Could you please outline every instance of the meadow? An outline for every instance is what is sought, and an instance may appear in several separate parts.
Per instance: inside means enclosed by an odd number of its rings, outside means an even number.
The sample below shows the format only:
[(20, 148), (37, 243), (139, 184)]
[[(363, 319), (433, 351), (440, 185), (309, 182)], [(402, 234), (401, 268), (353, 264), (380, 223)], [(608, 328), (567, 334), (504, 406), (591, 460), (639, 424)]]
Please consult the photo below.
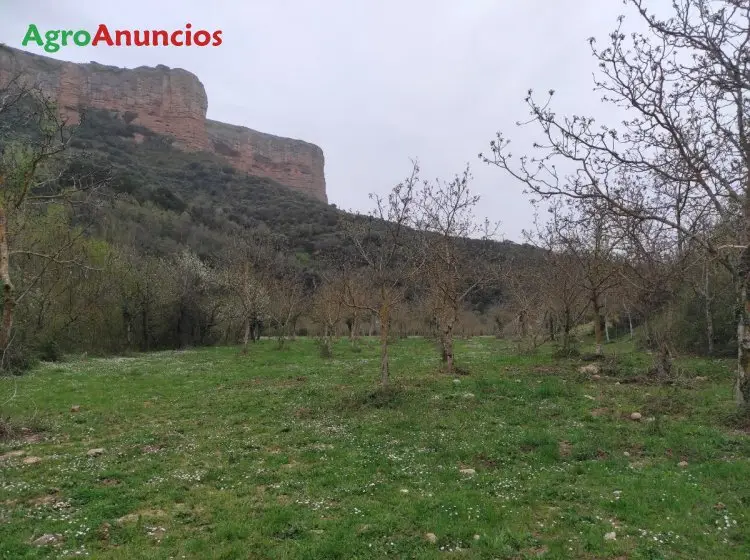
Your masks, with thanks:
[(247, 356), (229, 347), (163, 352), (105, 359), (80, 357), (41, 365), (25, 376), (0, 378), (0, 409), (5, 437), (0, 442), (0, 559), (88, 557), (106, 559), (425, 558), (750, 559), (750, 431), (733, 409), (733, 360), (693, 358), (678, 361), (680, 375), (671, 385), (655, 384), (644, 375), (650, 358), (624, 342), (605, 346), (609, 359), (598, 374), (580, 371), (581, 359), (554, 359), (551, 349), (521, 356), (506, 342), (488, 337), (457, 341), (456, 357), (467, 374), (454, 377), (442, 374), (433, 342), (417, 338), (396, 341), (392, 349), (392, 384), (386, 391), (377, 386), (379, 361), (377, 341), (364, 339), (358, 352), (345, 340), (337, 341), (332, 359), (322, 359), (313, 340), (297, 339), (280, 351), (272, 339), (253, 344)]

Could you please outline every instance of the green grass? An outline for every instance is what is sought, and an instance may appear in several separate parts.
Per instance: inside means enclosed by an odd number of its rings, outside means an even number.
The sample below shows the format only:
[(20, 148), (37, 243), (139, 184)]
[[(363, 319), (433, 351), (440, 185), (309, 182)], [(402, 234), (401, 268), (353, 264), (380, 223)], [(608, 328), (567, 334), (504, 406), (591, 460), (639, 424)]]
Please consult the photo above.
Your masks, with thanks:
[[(730, 424), (732, 361), (696, 359), (682, 361), (683, 380), (671, 387), (624, 382), (649, 362), (624, 344), (606, 347), (618, 355), (619, 371), (595, 380), (578, 372), (579, 361), (554, 361), (549, 350), (534, 356), (518, 356), (502, 341), (482, 337), (457, 343), (458, 362), (471, 373), (457, 379), (441, 374), (432, 343), (419, 339), (399, 340), (392, 349), (393, 386), (388, 392), (377, 389), (378, 349), (375, 341), (366, 341), (358, 354), (341, 340), (332, 359), (322, 360), (312, 340), (298, 340), (280, 352), (272, 341), (257, 343), (246, 357), (229, 347), (47, 364), (25, 376), (0, 380), (2, 415), (22, 425), (45, 428), (38, 434), (19, 431), (16, 440), (0, 442), (0, 454), (22, 449), (26, 455), (0, 459), (0, 559), (67, 557), (79, 553), (98, 559), (371, 558), (512, 558), (745, 559), (750, 557), (750, 437)], [(47, 532), (65, 536), (60, 545), (34, 546), (29, 542)], [(104, 447), (102, 456), (87, 457), (88, 449)], [(628, 419), (633, 410), (644, 414), (642, 423)], [(22, 462), (31, 455), (42, 459), (33, 465)], [(433, 532), (438, 542), (429, 542), (424, 534)]]

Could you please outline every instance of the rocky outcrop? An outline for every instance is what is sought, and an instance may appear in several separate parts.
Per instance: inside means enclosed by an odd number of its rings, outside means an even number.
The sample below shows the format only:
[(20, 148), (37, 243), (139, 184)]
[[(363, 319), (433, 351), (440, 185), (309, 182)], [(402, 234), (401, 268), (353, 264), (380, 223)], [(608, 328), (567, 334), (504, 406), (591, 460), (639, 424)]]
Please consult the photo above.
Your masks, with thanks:
[(150, 129), (157, 133), (174, 137), (181, 148), (192, 150), (205, 150), (208, 146), (206, 134), (205, 119), (207, 108), (207, 97), (203, 85), (193, 74), (181, 69), (171, 69), (165, 66), (142, 67), (131, 70), (97, 64), (77, 64), (35, 55), (14, 49), (2, 48), (0, 52), (0, 84), (6, 84), (12, 77), (20, 76), (26, 84), (41, 88), (44, 93), (56, 100), (60, 111), (73, 123), (77, 122), (80, 108), (91, 108), (117, 111), (132, 118), (132, 122)]
[(252, 175), (271, 178), (280, 183), (299, 190), (327, 202), (324, 173), (324, 156), (320, 147), (303, 141), (279, 137), (263, 133), (248, 128), (207, 120), (207, 132), (211, 150), (231, 161), (233, 166)]
[(18, 76), (26, 84), (38, 87), (57, 102), (60, 112), (73, 123), (78, 122), (81, 109), (92, 108), (116, 111), (129, 121), (161, 134), (173, 137), (178, 148), (194, 151), (211, 151), (229, 161), (235, 168), (250, 174), (269, 178), (326, 202), (323, 152), (318, 146), (299, 140), (284, 138), (206, 119), (208, 101), (204, 86), (194, 74), (182, 69), (172, 69), (164, 66), (124, 69), (95, 63), (75, 64), (0, 46), (0, 88)]

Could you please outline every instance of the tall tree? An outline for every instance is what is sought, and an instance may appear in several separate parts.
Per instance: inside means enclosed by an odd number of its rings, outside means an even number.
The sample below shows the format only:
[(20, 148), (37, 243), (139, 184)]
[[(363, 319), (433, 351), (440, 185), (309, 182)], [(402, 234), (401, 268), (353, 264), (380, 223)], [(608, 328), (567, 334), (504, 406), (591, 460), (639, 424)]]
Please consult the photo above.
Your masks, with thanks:
[[(51, 265), (81, 266), (81, 261), (70, 257), (70, 250), (80, 242), (84, 232), (79, 228), (77, 234), (63, 236), (53, 243), (42, 246), (24, 246), (23, 241), (36, 238), (30, 232), (44, 225), (53, 216), (67, 223), (71, 216), (66, 210), (55, 211), (54, 205), (61, 209), (83, 191), (93, 191), (107, 181), (108, 175), (100, 170), (91, 170), (64, 157), (70, 141), (72, 131), (58, 114), (57, 107), (38, 90), (27, 85), (21, 79), (11, 79), (0, 91), (0, 280), (3, 286), (2, 319), (0, 323), (0, 350), (4, 354), (12, 340), (16, 306)], [(20, 293), (13, 277), (14, 261), (22, 255), (41, 261), (40, 273), (29, 279)]]
[(418, 193), (418, 209), (415, 224), (421, 233), (425, 258), (422, 273), (428, 293), (428, 301), (432, 304), (441, 350), (441, 358), (448, 373), (454, 373), (454, 331), (467, 296), (489, 278), (490, 268), (485, 265), (480, 251), (470, 246), (471, 237), (481, 234), (482, 240), (487, 242), (494, 233), (485, 220), (484, 228), (476, 219), (474, 212), (480, 197), (471, 193), (469, 187), (471, 176), (468, 166), (461, 175), (448, 182), (438, 180), (433, 183), (425, 182)]
[(419, 166), (414, 162), (411, 174), (407, 179), (395, 186), (385, 198), (372, 193), (370, 197), (374, 202), (374, 208), (368, 216), (356, 216), (345, 223), (346, 234), (354, 246), (356, 255), (352, 264), (355, 268), (364, 267), (367, 271), (372, 300), (359, 302), (349, 290), (345, 294), (345, 305), (371, 311), (376, 315), (379, 322), (381, 351), (380, 380), (383, 387), (389, 383), (389, 335), (394, 310), (402, 303), (408, 284), (421, 267), (420, 254), (415, 249), (415, 236), (411, 228), (417, 203), (415, 196), (419, 181)]
[[(500, 132), (491, 144), (491, 155), (479, 157), (505, 170), (541, 197), (562, 196), (595, 201), (610, 213), (643, 221), (656, 221), (670, 229), (677, 248), (688, 239), (698, 243), (736, 277), (738, 350), (738, 366), (735, 393), (738, 404), (750, 400), (750, 150), (750, 4), (745, 0), (674, 0), (670, 17), (662, 18), (647, 11), (645, 0), (626, 0), (647, 31), (628, 33), (622, 16), (606, 47), (599, 50), (593, 37), (590, 41), (599, 70), (594, 87), (603, 94), (602, 102), (626, 109), (625, 119), (617, 126), (599, 125), (591, 116), (562, 116), (554, 112), (548, 100), (538, 101), (531, 91), (526, 99), (532, 116), (524, 125), (537, 125), (543, 139), (535, 143), (535, 155), (513, 160), (506, 137)], [(719, 245), (694, 225), (708, 221), (711, 225), (737, 223), (733, 241)]]

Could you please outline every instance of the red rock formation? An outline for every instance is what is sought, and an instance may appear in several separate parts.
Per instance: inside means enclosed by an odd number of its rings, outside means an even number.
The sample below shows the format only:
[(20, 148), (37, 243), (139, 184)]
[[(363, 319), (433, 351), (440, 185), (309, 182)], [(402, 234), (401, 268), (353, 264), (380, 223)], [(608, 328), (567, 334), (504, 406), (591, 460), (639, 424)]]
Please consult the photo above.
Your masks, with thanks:
[(327, 202), (324, 172), (324, 156), (321, 148), (307, 142), (274, 136), (243, 127), (207, 120), (207, 132), (211, 150), (229, 160), (234, 167), (252, 175), (271, 178), (280, 183), (296, 189)]
[(211, 151), (226, 159), (237, 169), (253, 175), (271, 178), (279, 183), (326, 201), (323, 152), (319, 147), (302, 141), (279, 137), (206, 119), (207, 99), (204, 87), (195, 75), (181, 69), (171, 69), (165, 66), (125, 69), (97, 64), (75, 64), (0, 46), (0, 88), (15, 76), (21, 76), (25, 83), (35, 85), (56, 101), (62, 114), (77, 122), (81, 108), (104, 109), (117, 112), (132, 119), (133, 123), (174, 138), (176, 146), (189, 151)]

